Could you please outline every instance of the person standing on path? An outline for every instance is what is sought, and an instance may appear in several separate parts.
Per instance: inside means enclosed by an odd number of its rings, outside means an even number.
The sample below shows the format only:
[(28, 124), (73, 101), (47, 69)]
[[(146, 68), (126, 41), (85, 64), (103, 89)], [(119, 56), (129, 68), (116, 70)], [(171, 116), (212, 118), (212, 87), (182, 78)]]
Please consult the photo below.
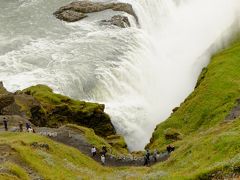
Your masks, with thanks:
[(101, 157), (101, 161), (102, 165), (105, 165), (105, 157), (102, 153)]
[(22, 132), (23, 132), (23, 122), (21, 121), (19, 121), (19, 131)]
[(149, 164), (150, 162), (150, 151), (147, 149), (144, 156), (144, 166)]
[(103, 146), (102, 149), (102, 153), (105, 157), (106, 156), (107, 150), (106, 146)]
[(7, 117), (3, 117), (3, 124), (6, 132), (7, 130), (8, 132), (8, 122), (6, 118)]
[(91, 149), (92, 156), (93, 158), (96, 154), (96, 148), (93, 146)]
[(158, 153), (156, 148), (153, 153), (154, 162), (157, 162), (157, 157)]
[(30, 125), (27, 121), (26, 123), (26, 130), (28, 131), (31, 126)]

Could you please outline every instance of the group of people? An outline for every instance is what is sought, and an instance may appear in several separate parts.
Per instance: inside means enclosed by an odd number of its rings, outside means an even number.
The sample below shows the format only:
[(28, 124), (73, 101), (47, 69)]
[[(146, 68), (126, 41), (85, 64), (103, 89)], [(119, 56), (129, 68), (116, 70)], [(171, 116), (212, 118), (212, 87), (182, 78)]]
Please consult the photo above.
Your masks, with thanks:
[[(106, 146), (103, 146), (102, 148), (100, 160), (101, 160), (102, 165), (105, 165), (106, 160), (106, 156), (107, 150)], [(94, 145), (91, 149), (92, 158), (93, 157), (95, 157), (97, 153), (96, 147)]]
[[(30, 123), (26, 122), (26, 131), (29, 132), (35, 133), (35, 130), (31, 127)], [(5, 131), (8, 131), (8, 121), (6, 117), (3, 117), (3, 124)], [(19, 126), (19, 131), (22, 132), (23, 132), (23, 122), (21, 121), (20, 120), (18, 124)]]
[[(150, 153), (149, 149), (147, 149), (144, 156), (144, 166), (147, 165), (151, 164), (150, 163)], [(157, 162), (158, 155), (158, 151), (156, 149), (153, 151), (152, 158), (154, 162)], [(168, 145), (166, 148), (166, 149), (168, 153), (169, 154), (175, 150), (175, 147), (172, 145)]]
[[(150, 151), (151, 150), (147, 149), (144, 156), (144, 166), (149, 164), (150, 162)], [(156, 162), (157, 162), (158, 153), (159, 152), (155, 149), (152, 156), (155, 163)]]
[(168, 145), (166, 149), (167, 149), (167, 151), (169, 154), (175, 150), (175, 147), (172, 145)]

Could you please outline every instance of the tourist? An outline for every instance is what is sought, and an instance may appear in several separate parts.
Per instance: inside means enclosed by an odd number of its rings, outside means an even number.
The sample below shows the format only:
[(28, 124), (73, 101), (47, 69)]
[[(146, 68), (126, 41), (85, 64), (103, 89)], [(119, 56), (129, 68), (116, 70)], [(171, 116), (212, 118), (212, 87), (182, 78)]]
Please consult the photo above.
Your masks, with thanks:
[(3, 124), (6, 132), (7, 130), (8, 132), (8, 122), (6, 118), (7, 117), (3, 117)]
[(27, 121), (26, 124), (26, 130), (29, 131), (27, 130), (31, 127), (29, 123)]
[(149, 149), (147, 149), (144, 156), (144, 165), (148, 165), (150, 162), (150, 153)]
[(167, 148), (168, 155), (169, 154), (176, 149), (175, 148), (175, 147), (171, 145), (168, 145)]
[(105, 165), (105, 157), (102, 153), (101, 157), (101, 161), (102, 165)]
[(103, 146), (102, 149), (102, 153), (105, 157), (106, 156), (107, 150), (106, 146)]
[(150, 161), (150, 153), (149, 149), (147, 149), (146, 154), (147, 160)]
[(23, 122), (21, 121), (19, 121), (19, 131), (22, 132), (23, 132)]
[(148, 165), (148, 160), (147, 155), (144, 155), (144, 166), (147, 165)]
[(157, 162), (157, 157), (158, 153), (156, 148), (153, 153), (153, 157), (155, 162)]
[(33, 129), (30, 127), (29, 126), (28, 131), (29, 133), (33, 133)]
[(91, 149), (92, 156), (94, 157), (96, 154), (96, 148), (93, 146)]

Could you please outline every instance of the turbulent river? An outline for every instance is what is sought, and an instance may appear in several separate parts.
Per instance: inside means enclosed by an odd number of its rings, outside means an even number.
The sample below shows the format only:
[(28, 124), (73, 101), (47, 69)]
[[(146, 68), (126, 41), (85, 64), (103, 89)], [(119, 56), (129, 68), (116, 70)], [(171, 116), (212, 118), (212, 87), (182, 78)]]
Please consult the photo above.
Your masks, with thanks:
[(121, 14), (109, 10), (92, 14), (87, 18), (75, 23), (65, 23), (55, 18), (52, 14), (58, 8), (73, 0), (0, 0), (0, 79), (10, 91), (14, 91), (38, 84), (47, 84), (57, 92), (77, 99), (103, 103), (107, 106), (105, 110), (111, 117), (112, 121), (118, 132), (124, 135), (131, 150), (138, 150), (143, 148), (149, 140), (156, 125), (167, 118), (174, 107), (178, 106), (193, 89), (201, 69), (207, 64), (211, 55), (219, 49), (224, 47), (238, 30), (238, 25), (240, 6), (239, 0), (122, 0), (121, 2), (131, 3), (139, 19), (140, 24), (136, 25), (134, 18), (127, 14), (131, 22), (131, 28), (122, 28), (100, 25), (99, 20), (108, 19), (114, 14)]

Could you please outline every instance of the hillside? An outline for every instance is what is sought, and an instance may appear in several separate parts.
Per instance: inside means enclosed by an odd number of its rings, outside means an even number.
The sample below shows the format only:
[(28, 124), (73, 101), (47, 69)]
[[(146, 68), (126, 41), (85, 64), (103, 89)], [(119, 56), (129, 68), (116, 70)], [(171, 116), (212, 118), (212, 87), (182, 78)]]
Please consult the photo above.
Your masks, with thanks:
[[(240, 43), (238, 42), (226, 49), (213, 56), (211, 61), (207, 68), (204, 68), (200, 76), (195, 89), (179, 107), (175, 109), (171, 116), (164, 122), (157, 126), (147, 147), (154, 148), (163, 149), (167, 144), (171, 143), (175, 145), (177, 149), (168, 161), (162, 165), (158, 165), (154, 169), (164, 169), (171, 173), (171, 177), (182, 177), (209, 178), (213, 176), (217, 176), (221, 177), (224, 173), (232, 175), (240, 173), (240, 112), (239, 108), (240, 88)], [(214, 174), (219, 171), (223, 171), (218, 175)]]

